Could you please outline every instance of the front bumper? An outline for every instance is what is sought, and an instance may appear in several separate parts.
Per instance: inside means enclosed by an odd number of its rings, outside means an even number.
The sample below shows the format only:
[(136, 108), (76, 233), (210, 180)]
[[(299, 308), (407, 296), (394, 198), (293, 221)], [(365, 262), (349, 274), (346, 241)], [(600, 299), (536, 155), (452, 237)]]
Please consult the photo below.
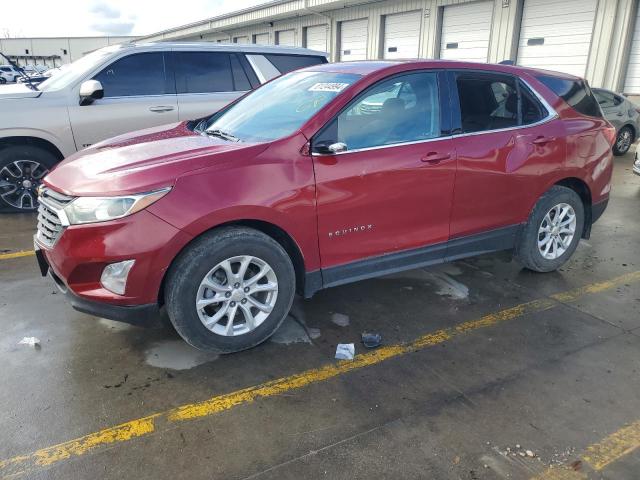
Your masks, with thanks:
[[(143, 210), (131, 216), (107, 222), (69, 226), (62, 233), (53, 246), (46, 245), (35, 238), (36, 253), (43, 275), (47, 271), (69, 299), (74, 308), (85, 313), (138, 325), (153, 326), (158, 319), (159, 298), (163, 277), (171, 262), (191, 237), (147, 211)], [(103, 288), (100, 282), (100, 277), (106, 265), (128, 259), (136, 260), (129, 274), (124, 295), (119, 295)]]

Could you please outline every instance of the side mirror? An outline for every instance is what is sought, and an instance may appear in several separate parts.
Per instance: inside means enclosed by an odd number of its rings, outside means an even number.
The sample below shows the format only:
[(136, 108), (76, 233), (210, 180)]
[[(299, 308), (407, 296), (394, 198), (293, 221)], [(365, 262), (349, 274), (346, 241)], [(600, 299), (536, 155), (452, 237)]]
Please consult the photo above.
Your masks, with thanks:
[(80, 85), (80, 89), (79, 93), (80, 99), (80, 105), (83, 106), (91, 104), (95, 100), (100, 99), (104, 97), (104, 91), (101, 82), (94, 80), (87, 80)]
[(313, 146), (313, 152), (321, 154), (329, 154), (329, 155), (338, 153), (343, 152), (347, 150), (347, 144), (340, 142), (332, 142), (334, 143), (326, 142), (319, 142)]

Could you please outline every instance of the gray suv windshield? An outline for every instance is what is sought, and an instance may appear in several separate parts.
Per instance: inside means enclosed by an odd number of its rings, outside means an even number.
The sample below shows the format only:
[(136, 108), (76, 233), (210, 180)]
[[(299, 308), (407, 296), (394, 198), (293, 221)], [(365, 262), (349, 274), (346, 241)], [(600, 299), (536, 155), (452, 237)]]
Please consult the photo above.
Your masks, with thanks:
[(361, 75), (339, 73), (302, 71), (287, 74), (265, 85), (242, 99), (219, 116), (214, 116), (207, 127), (207, 133), (250, 142), (271, 141), (292, 134), (325, 105), (348, 87), (359, 79)]

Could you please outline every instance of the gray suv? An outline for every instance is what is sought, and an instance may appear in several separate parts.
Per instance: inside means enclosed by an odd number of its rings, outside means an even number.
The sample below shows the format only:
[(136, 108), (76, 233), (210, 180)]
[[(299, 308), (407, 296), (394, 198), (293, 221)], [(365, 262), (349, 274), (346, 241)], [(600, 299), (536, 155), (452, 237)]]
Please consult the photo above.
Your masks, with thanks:
[(206, 43), (168, 43), (122, 44), (100, 49), (78, 60), (36, 87), (28, 84), (4, 85), (0, 88), (0, 110), (12, 114), (0, 117), (0, 211), (27, 211), (36, 209), (36, 190), (42, 178), (60, 160), (74, 152), (105, 139), (131, 131), (208, 116), (253, 88), (283, 73), (308, 66), (327, 62), (326, 53), (304, 49), (275, 46), (233, 45)]
[(640, 112), (637, 106), (621, 95), (605, 89), (593, 88), (592, 90), (607, 120), (616, 128), (617, 134), (616, 141), (613, 147), (613, 153), (618, 156), (626, 154), (640, 132)]

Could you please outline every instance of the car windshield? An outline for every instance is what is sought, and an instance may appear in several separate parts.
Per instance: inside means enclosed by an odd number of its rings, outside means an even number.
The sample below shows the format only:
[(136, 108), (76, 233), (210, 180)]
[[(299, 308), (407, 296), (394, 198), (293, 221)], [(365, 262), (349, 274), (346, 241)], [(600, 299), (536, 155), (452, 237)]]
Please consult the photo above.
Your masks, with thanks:
[(285, 75), (267, 84), (248, 95), (223, 113), (212, 117), (206, 129), (206, 133), (232, 139), (251, 142), (272, 141), (292, 134), (325, 105), (361, 77), (360, 75), (328, 72), (301, 71)]
[(114, 52), (120, 48), (119, 46), (112, 46), (97, 50), (81, 58), (70, 64), (67, 64), (62, 67), (57, 75), (51, 77), (38, 86), (39, 90), (47, 91), (48, 90), (59, 90), (74, 82), (95, 68), (103, 63), (105, 59), (113, 55)]

